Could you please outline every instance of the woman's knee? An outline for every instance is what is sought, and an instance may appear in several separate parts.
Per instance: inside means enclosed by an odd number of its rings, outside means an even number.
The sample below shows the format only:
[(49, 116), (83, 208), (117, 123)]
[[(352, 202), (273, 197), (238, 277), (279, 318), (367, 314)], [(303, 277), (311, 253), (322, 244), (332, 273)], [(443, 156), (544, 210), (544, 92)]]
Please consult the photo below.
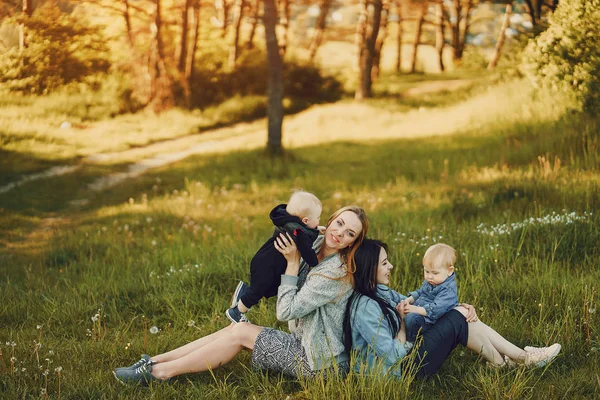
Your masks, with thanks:
[(468, 310), (462, 306), (458, 306), (453, 309), (458, 311), (466, 318), (468, 314)]

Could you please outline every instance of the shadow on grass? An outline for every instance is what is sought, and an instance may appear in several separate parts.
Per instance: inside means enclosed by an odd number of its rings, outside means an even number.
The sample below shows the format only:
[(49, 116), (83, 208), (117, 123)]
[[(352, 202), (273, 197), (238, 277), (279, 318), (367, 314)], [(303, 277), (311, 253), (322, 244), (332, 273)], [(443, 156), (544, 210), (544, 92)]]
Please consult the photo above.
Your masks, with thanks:
[[(568, 116), (564, 120), (554, 123), (505, 127), (510, 134), (482, 135), (474, 131), (459, 135), (362, 143), (343, 142), (290, 150), (284, 159), (266, 157), (264, 150), (194, 157), (157, 169), (102, 192), (93, 192), (86, 186), (100, 177), (124, 170), (125, 165), (85, 166), (72, 174), (28, 183), (0, 196), (0, 243), (31, 242), (30, 232), (43, 226), (45, 219), (58, 216), (83, 223), (99, 209), (124, 204), (131, 198), (138, 202), (144, 193), (156, 197), (165, 196), (175, 190), (184, 191), (188, 182), (200, 182), (211, 191), (241, 185), (247, 188), (254, 186), (260, 191), (262, 187), (281, 187), (281, 191), (287, 193), (293, 188), (302, 188), (318, 193), (322, 199), (331, 199), (337, 191), (353, 192), (364, 191), (380, 192), (395, 185), (395, 195), (415, 193), (420, 196), (437, 195), (442, 203), (415, 202), (413, 209), (438, 213), (459, 222), (487, 218), (492, 222), (521, 217), (540, 210), (559, 210), (567, 205), (572, 209), (592, 209), (600, 203), (599, 194), (584, 183), (578, 190), (576, 182), (565, 184), (559, 179), (544, 179), (540, 176), (524, 179), (502, 176), (487, 180), (471, 179), (470, 173), (481, 168), (506, 168), (515, 172), (538, 168), (538, 156), (551, 154), (563, 160), (563, 167), (571, 165), (581, 171), (595, 171), (600, 165), (600, 157), (596, 150), (600, 142), (599, 120), (581, 116)], [(70, 259), (68, 250), (55, 254), (53, 264), (59, 265)], [(31, 245), (36, 246), (43, 244), (43, 235)], [(23, 254), (30, 251), (30, 247), (22, 246)], [(156, 182), (161, 181), (160, 189), (156, 191)]]

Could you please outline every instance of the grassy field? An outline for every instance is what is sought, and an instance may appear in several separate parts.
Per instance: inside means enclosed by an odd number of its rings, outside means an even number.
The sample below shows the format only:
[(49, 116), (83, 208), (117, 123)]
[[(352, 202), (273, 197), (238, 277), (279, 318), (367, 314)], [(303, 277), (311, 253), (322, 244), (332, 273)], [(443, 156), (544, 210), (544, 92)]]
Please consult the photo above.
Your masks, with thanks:
[[(5, 398), (254, 398), (258, 399), (501, 398), (597, 398), (600, 394), (600, 349), (598, 308), (600, 223), (596, 211), (600, 202), (600, 119), (569, 113), (555, 97), (531, 94), (520, 82), (490, 86), (480, 85), (465, 94), (439, 93), (409, 100), (390, 93), (360, 106), (347, 102), (313, 108), (286, 120), (286, 144), (290, 148), (284, 160), (269, 160), (257, 146), (231, 142), (229, 151), (193, 156), (104, 191), (92, 192), (84, 186), (93, 178), (123, 169), (123, 160), (85, 167), (72, 174), (31, 182), (0, 195), (0, 397)], [(425, 249), (434, 242), (447, 242), (459, 250), (457, 276), (461, 300), (476, 305), (480, 318), (519, 346), (561, 342), (564, 348), (557, 360), (545, 369), (490, 369), (467, 349), (457, 348), (437, 375), (428, 381), (398, 381), (352, 373), (346, 377), (298, 381), (272, 374), (252, 371), (248, 351), (215, 372), (190, 375), (146, 389), (123, 387), (112, 376), (112, 368), (135, 361), (142, 352), (160, 353), (228, 325), (223, 313), (238, 279), (247, 279), (249, 260), (271, 231), (267, 215), (273, 205), (285, 201), (295, 187), (315, 192), (324, 202), (324, 217), (345, 204), (364, 206), (373, 225), (369, 235), (389, 242), (394, 268), (392, 286), (403, 292), (417, 288), (422, 279), (420, 261)], [(272, 298), (248, 314), (254, 323), (286, 329), (275, 317), (275, 302)], [(90, 202), (77, 208), (69, 202), (84, 197)], [(45, 159), (42, 148), (27, 156)], [(212, 133), (215, 140), (231, 131)], [(264, 128), (258, 126), (246, 128), (255, 133)]]

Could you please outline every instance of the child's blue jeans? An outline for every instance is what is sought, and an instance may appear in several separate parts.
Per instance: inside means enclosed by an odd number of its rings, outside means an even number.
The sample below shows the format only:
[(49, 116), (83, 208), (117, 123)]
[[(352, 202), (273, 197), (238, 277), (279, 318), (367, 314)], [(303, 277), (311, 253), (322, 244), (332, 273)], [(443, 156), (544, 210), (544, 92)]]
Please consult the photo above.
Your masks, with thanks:
[(430, 325), (426, 323), (424, 316), (416, 313), (408, 313), (405, 317), (404, 322), (405, 322), (407, 341), (414, 343), (418, 333), (422, 334), (426, 332)]

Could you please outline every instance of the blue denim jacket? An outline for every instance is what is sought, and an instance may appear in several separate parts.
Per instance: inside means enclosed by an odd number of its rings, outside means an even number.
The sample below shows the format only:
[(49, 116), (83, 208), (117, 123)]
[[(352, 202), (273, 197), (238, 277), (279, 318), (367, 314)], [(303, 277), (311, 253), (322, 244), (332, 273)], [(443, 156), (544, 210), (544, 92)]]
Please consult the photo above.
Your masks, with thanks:
[[(397, 377), (401, 376), (400, 368), (392, 368), (396, 362), (404, 357), (413, 344), (402, 344), (395, 337), (397, 333), (391, 331), (391, 327), (381, 311), (378, 303), (366, 296), (361, 296), (356, 300), (359, 304), (353, 304), (350, 318), (352, 330), (352, 348), (357, 354), (358, 358), (354, 368), (356, 372), (370, 372), (381, 366), (383, 374), (388, 372)], [(394, 307), (406, 297), (384, 285), (377, 285), (377, 295)]]
[(430, 324), (434, 324), (440, 317), (458, 305), (458, 295), (455, 274), (454, 273), (440, 284), (433, 286), (425, 280), (421, 287), (416, 291), (408, 293), (415, 299), (414, 305), (424, 307), (427, 312), (427, 316), (425, 316), (425, 321)]

